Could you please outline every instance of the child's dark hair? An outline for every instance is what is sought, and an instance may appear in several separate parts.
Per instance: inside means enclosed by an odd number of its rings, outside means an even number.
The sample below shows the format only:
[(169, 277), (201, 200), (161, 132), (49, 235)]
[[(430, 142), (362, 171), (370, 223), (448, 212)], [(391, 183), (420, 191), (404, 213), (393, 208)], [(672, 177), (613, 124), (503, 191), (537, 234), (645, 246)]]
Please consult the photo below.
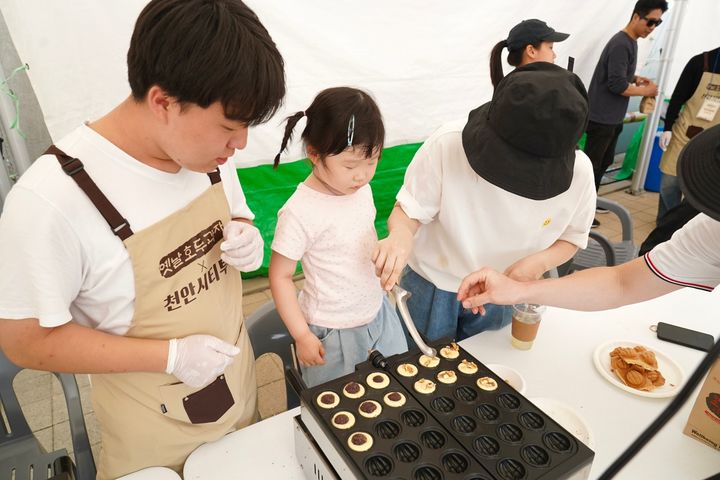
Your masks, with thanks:
[(645, 18), (652, 10), (659, 9), (664, 13), (669, 9), (667, 0), (638, 0), (635, 5), (632, 14), (637, 14), (641, 18)]
[(133, 97), (138, 101), (144, 99), (150, 87), (157, 85), (183, 105), (191, 102), (205, 109), (218, 100), (223, 105), (225, 117), (251, 125), (263, 123), (273, 115), (282, 103), (285, 92), (284, 62), (271, 37), (254, 12), (239, 0), (152, 0), (141, 12), (136, 22), (127, 56), (128, 77)]
[(385, 131), (381, 113), (376, 103), (369, 94), (359, 89), (348, 87), (335, 87), (321, 91), (306, 110), (298, 112), (288, 117), (284, 135), (280, 150), (274, 160), (274, 167), (277, 168), (282, 154), (292, 136), (294, 127), (303, 116), (307, 116), (307, 124), (301, 135), (304, 145), (313, 147), (322, 162), (328, 155), (337, 155), (351, 146), (364, 148), (365, 157), (371, 157), (375, 152), (383, 150)]
[[(496, 88), (499, 83), (504, 77), (501, 54), (503, 49), (508, 47), (507, 40), (502, 40), (495, 45), (492, 50), (490, 56), (490, 76), (493, 87)], [(512, 50), (508, 50), (508, 55), (507, 60), (510, 65), (515, 67), (519, 66), (522, 61), (522, 55), (527, 45), (525, 45), (522, 49)], [(542, 42), (537, 42), (537, 44), (531, 44), (534, 48), (539, 49)]]

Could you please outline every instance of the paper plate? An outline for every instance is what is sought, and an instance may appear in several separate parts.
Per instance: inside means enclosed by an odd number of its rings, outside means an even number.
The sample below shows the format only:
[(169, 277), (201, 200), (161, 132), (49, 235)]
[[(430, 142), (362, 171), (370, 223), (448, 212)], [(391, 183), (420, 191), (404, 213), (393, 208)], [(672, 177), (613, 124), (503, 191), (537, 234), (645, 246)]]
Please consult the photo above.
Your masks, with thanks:
[(676, 395), (680, 390), (685, 380), (684, 372), (680, 366), (672, 359), (662, 352), (653, 347), (645, 347), (654, 352), (658, 363), (658, 368), (666, 381), (664, 385), (652, 391), (646, 391), (635, 389), (624, 384), (613, 372), (610, 365), (610, 359), (609, 355), (616, 347), (632, 347), (640, 345), (644, 345), (640, 342), (625, 340), (615, 340), (603, 344), (597, 347), (594, 353), (593, 358), (595, 366), (601, 375), (612, 384), (619, 388), (635, 395), (653, 398), (664, 398)]
[(586, 422), (573, 408), (563, 403), (550, 398), (539, 397), (541, 398), (530, 398), (529, 400), (573, 435), (591, 449), (594, 449), (594, 439)]
[(524, 395), (526, 392), (526, 383), (524, 379), (517, 370), (505, 365), (497, 364), (486, 364), (485, 366), (492, 371), (520, 393)]

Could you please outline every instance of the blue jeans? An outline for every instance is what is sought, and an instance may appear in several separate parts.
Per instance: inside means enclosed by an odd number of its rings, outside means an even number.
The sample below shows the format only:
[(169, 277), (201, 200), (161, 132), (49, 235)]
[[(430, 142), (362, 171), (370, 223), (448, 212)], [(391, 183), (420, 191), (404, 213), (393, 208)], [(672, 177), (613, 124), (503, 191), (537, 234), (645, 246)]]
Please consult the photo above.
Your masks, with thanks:
[(354, 371), (356, 364), (366, 361), (370, 350), (377, 350), (386, 357), (408, 351), (400, 320), (386, 294), (380, 309), (375, 318), (369, 323), (358, 327), (337, 329), (309, 325), (310, 330), (320, 339), (325, 350), (324, 365), (307, 367), (301, 366), (300, 368), (304, 382), (311, 387), (330, 381)]
[[(511, 324), (512, 312), (511, 307), (489, 304), (485, 305), (486, 315), (473, 314), (471, 310), (464, 309), (457, 299), (457, 293), (441, 290), (408, 267), (406, 267), (401, 277), (400, 286), (412, 293), (407, 302), (407, 306), (413, 321), (420, 333), (430, 341), (437, 340), (444, 337), (448, 337), (459, 341), (486, 330), (496, 330)], [(412, 340), (408, 335), (408, 346), (414, 347)]]
[(661, 173), (661, 177), (659, 193), (658, 210), (656, 222), (658, 226), (662, 217), (671, 209), (679, 205), (682, 199), (682, 193), (679, 186), (678, 177)]

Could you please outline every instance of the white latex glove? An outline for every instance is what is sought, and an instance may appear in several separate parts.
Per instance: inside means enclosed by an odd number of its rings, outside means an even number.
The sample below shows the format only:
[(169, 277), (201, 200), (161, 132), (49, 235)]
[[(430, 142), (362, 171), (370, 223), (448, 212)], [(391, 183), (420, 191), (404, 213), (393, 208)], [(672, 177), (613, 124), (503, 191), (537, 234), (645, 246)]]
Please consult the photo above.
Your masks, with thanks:
[(192, 335), (184, 338), (170, 340), (166, 373), (174, 375), (182, 382), (194, 388), (204, 387), (216, 379), (234, 360), (234, 356), (240, 352), (239, 348), (210, 335)]
[(225, 241), (219, 246), (222, 251), (221, 258), (224, 262), (242, 272), (250, 272), (258, 269), (262, 264), (263, 258), (264, 244), (259, 229), (254, 226), (247, 223), (233, 220), (225, 226), (223, 234)]
[(661, 135), (659, 139), (659, 144), (660, 148), (664, 151), (666, 151), (668, 147), (672, 137), (672, 132), (670, 131), (664, 131)]

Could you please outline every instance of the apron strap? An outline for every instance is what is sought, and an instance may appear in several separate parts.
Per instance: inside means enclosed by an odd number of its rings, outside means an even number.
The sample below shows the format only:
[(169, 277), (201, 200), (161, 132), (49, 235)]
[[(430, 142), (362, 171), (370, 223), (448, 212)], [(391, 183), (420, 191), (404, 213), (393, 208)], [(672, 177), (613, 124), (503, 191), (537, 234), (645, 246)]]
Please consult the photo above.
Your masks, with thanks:
[(704, 55), (704, 64), (703, 71), (705, 72), (709, 71), (709, 67), (708, 52), (704, 52), (703, 57)]
[[(134, 234), (128, 222), (117, 210), (102, 192), (85, 170), (82, 161), (76, 158), (71, 157), (54, 145), (52, 145), (46, 150), (45, 154), (55, 155), (65, 173), (72, 178), (83, 191), (101, 214), (108, 224), (115, 235), (124, 241)], [(221, 176), (218, 167), (217, 170), (207, 173), (212, 185), (216, 184), (221, 181)]]
[(128, 238), (134, 234), (128, 221), (121, 215), (102, 192), (85, 170), (83, 164), (79, 159), (71, 157), (62, 151), (54, 145), (51, 145), (44, 154), (55, 155), (65, 173), (73, 179), (94, 205), (109, 225), (113, 233), (123, 240)]
[(212, 172), (207, 173), (208, 177), (210, 178), (211, 184), (215, 184), (220, 182), (221, 180), (220, 171), (219, 173), (219, 168), (216, 168), (216, 170)]

